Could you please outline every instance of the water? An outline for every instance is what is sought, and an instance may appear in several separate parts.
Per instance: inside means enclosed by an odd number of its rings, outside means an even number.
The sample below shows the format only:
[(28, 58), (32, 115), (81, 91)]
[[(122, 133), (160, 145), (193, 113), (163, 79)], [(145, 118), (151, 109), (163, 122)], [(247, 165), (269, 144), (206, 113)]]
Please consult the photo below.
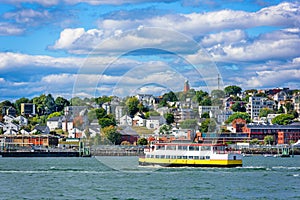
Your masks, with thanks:
[(300, 155), (293, 158), (265, 158), (261, 156), (244, 157), (244, 166), (239, 168), (165, 168), (159, 167), (153, 168), (137, 166), (137, 157), (108, 157), (86, 158), (0, 158), (0, 199), (117, 199), (212, 199), (300, 199)]

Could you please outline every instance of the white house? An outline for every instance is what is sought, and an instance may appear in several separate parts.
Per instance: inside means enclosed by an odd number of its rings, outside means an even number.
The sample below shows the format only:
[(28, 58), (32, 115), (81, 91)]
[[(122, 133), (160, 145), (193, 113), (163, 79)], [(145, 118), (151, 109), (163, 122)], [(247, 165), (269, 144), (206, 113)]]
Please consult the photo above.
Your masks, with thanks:
[(126, 115), (124, 115), (124, 116), (120, 118), (120, 120), (119, 124), (122, 126), (132, 126), (132, 118), (130, 116)]
[(15, 130), (17, 133), (20, 129), (20, 126), (14, 123), (13, 123), (9, 122), (11, 123), (6, 123), (3, 127), (3, 131), (5, 132), (11, 130)]
[(18, 121), (20, 126), (27, 126), (28, 124), (28, 119), (23, 116), (19, 116), (15, 118), (15, 121)]
[(132, 121), (133, 126), (145, 126), (146, 124), (146, 120), (142, 117), (141, 116), (136, 114), (133, 118)]
[(68, 132), (73, 129), (74, 125), (73, 120), (74, 119), (70, 118), (63, 117), (62, 122), (62, 130), (66, 132)]
[(166, 123), (166, 119), (164, 117), (160, 116), (150, 116), (149, 119), (146, 120), (146, 127), (149, 129), (157, 129), (162, 125)]
[(12, 123), (13, 119), (14, 121), (15, 119), (16, 118), (10, 115), (6, 115), (2, 118), (4, 119), (4, 123)]
[(62, 117), (53, 117), (47, 120), (47, 126), (49, 127), (50, 131), (52, 131), (56, 129), (61, 129), (62, 127)]

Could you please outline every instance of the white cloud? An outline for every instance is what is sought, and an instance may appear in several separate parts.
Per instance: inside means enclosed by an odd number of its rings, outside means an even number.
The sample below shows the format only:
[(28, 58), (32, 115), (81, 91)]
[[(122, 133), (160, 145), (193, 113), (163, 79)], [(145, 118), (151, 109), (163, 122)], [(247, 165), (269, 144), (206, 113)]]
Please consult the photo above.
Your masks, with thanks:
[(51, 6), (56, 5), (61, 1), (59, 0), (2, 0), (2, 2), (12, 4), (30, 3), (35, 3), (45, 6)]
[(18, 27), (15, 25), (7, 23), (1, 23), (0, 21), (0, 36), (14, 35), (18, 35), (22, 34), (25, 30), (25, 29)]
[(0, 69), (15, 67), (30, 66), (34, 66), (39, 67), (46, 66), (56, 68), (79, 68), (83, 60), (82, 58), (77, 58), (73, 57), (67, 58), (56, 58), (48, 56), (38, 55), (32, 55), (16, 53), (7, 52), (5, 53), (0, 53)]
[(41, 19), (46, 20), (50, 18), (51, 18), (50, 14), (47, 10), (41, 11), (43, 12), (36, 11), (32, 9), (26, 9), (15, 12), (8, 12), (3, 15), (4, 18), (7, 19), (13, 19), (18, 23), (35, 23), (36, 18), (37, 19)]
[(233, 31), (221, 32), (217, 33), (208, 35), (203, 38), (201, 42), (202, 45), (206, 47), (208, 47), (213, 46), (219, 44), (230, 44), (238, 42), (242, 42), (246, 40), (247, 39), (247, 35), (246, 34), (243, 30), (231, 30)]

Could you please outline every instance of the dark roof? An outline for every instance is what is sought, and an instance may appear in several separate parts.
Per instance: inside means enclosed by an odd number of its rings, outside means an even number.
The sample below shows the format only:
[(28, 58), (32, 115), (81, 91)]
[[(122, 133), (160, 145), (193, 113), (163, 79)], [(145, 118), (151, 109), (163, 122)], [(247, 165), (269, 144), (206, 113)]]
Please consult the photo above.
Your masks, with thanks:
[(135, 136), (139, 136), (137, 132), (135, 131), (130, 127), (126, 127), (125, 129), (119, 131), (121, 135), (126, 135)]
[(47, 120), (48, 121), (58, 121), (62, 118), (59, 116), (57, 117), (53, 117)]

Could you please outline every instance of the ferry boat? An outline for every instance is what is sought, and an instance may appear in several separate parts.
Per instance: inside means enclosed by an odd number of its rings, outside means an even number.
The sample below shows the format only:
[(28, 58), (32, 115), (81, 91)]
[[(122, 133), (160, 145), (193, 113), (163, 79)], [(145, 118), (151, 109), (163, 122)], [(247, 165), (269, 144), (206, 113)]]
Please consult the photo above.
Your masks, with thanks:
[(235, 167), (242, 166), (242, 159), (243, 157), (240, 151), (233, 151), (223, 144), (210, 144), (188, 143), (175, 143), (154, 143), (148, 148), (144, 149), (144, 156), (139, 157), (139, 165), (144, 166), (152, 165), (153, 166), (157, 165), (161, 166), (170, 167), (179, 167), (183, 166), (200, 167)]

